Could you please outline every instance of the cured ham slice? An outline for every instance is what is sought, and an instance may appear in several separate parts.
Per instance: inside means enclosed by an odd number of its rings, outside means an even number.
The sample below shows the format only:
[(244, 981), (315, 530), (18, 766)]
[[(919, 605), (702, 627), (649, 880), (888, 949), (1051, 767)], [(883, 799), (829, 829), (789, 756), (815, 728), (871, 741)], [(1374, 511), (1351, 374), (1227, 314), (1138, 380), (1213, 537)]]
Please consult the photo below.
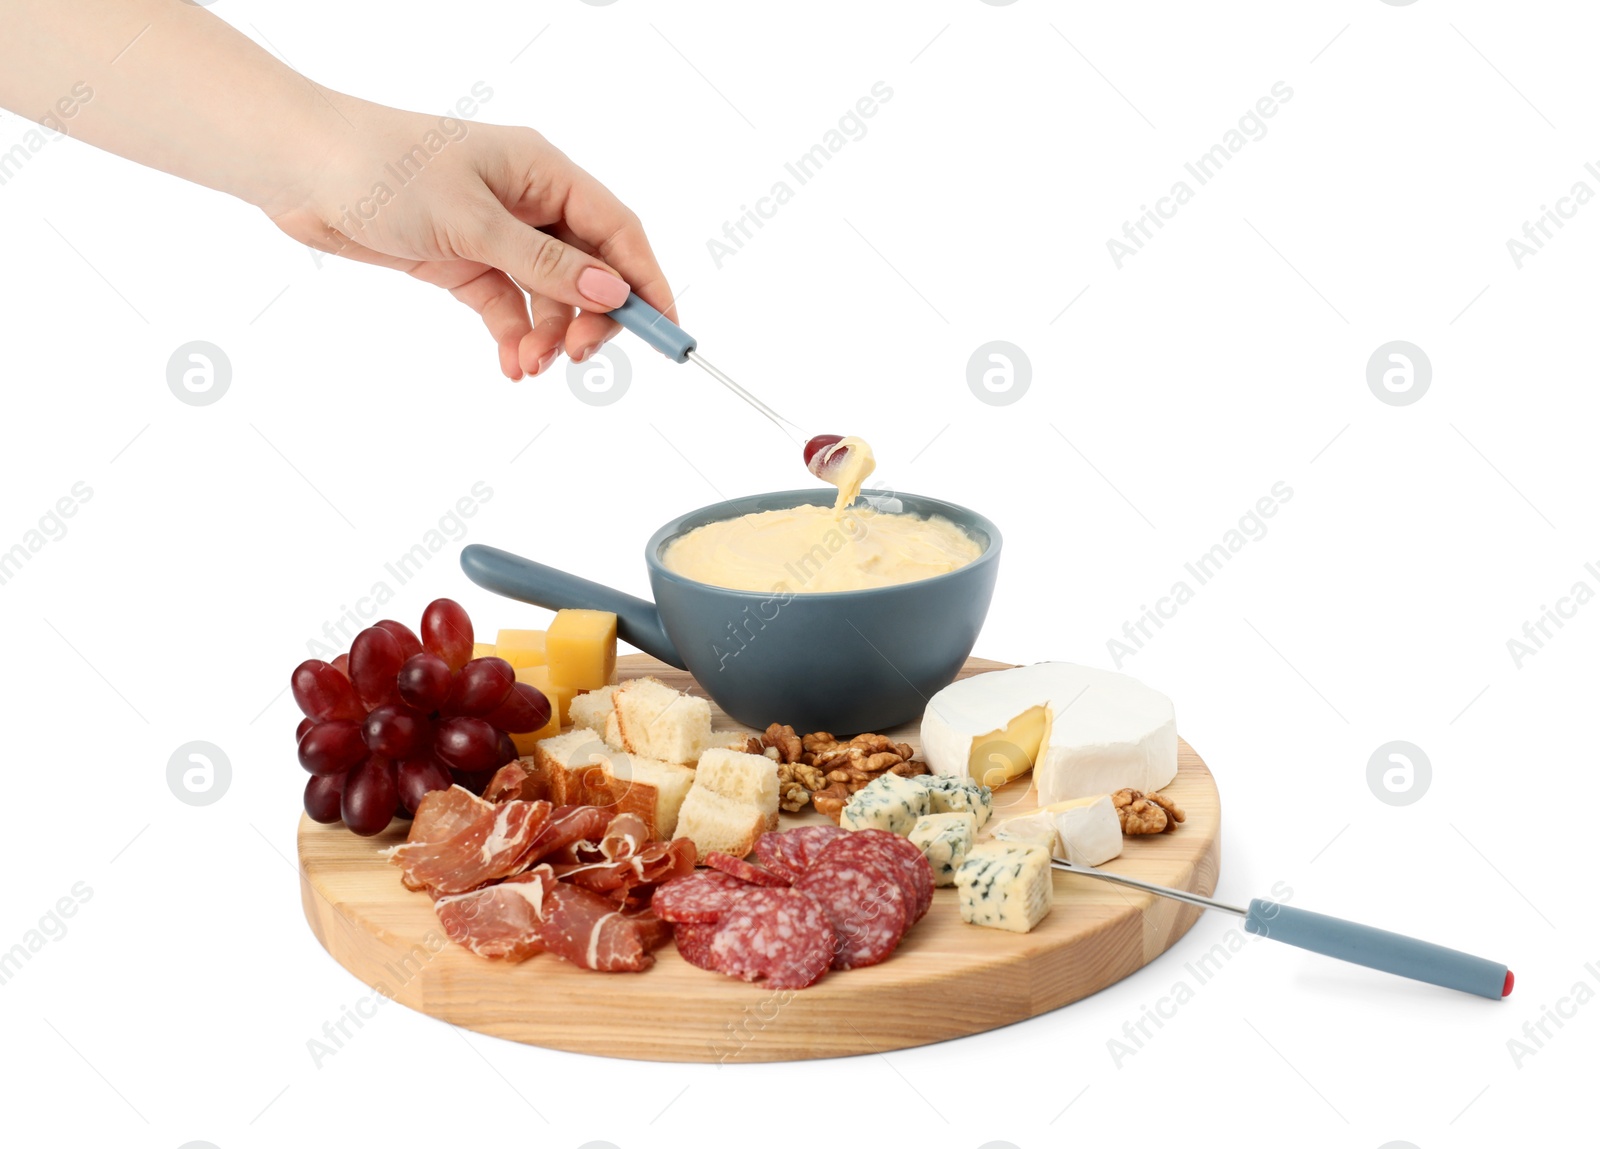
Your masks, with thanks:
[(533, 801), (547, 799), (549, 795), (549, 785), (542, 773), (534, 769), (531, 761), (517, 760), (502, 766), (493, 776), (484, 791), (483, 800), (492, 803), (499, 803), (511, 800)]
[[(531, 849), (543, 837), (552, 819), (550, 803), (513, 800), (496, 805), (473, 799), (485, 808), (461, 829), (463, 803), (457, 798), (450, 809), (423, 816), (434, 794), (429, 794), (420, 806), (407, 841), (390, 851), (390, 862), (401, 867), (403, 880), (411, 888), (425, 887), (437, 896), (463, 893), (505, 877), (524, 867)], [(448, 798), (455, 790), (439, 792)]]
[(578, 844), (596, 841), (604, 835), (611, 819), (607, 813), (593, 806), (565, 805), (555, 808), (539, 834), (527, 844), (525, 851), (518, 860), (517, 870), (528, 868), (545, 859), (564, 862), (572, 860), (570, 850)]
[(520, 962), (541, 952), (543, 947), (537, 940), (534, 928), (537, 917), (536, 887), (521, 879), (501, 883), (468, 893), (442, 897), (435, 904), (436, 912), (448, 938), (481, 957)]
[(448, 937), (481, 956), (519, 961), (544, 950), (581, 967), (604, 972), (635, 972), (648, 968), (654, 960), (646, 947), (642, 926), (649, 926), (653, 937), (658, 925), (630, 918), (602, 896), (559, 880), (550, 866), (542, 865), (487, 888), (439, 899), (435, 906)]
[(563, 880), (599, 892), (621, 891), (631, 895), (642, 887), (650, 887), (689, 874), (694, 870), (696, 853), (693, 841), (687, 838), (670, 841), (646, 843), (639, 852), (616, 858), (555, 866), (557, 873)]

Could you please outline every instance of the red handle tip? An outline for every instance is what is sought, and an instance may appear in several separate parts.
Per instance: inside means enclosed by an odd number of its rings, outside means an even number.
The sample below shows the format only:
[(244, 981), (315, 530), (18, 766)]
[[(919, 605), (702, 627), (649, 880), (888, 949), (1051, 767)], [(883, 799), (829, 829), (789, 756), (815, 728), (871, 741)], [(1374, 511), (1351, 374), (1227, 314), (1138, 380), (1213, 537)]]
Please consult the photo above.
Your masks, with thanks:
[(1507, 997), (1511, 994), (1514, 984), (1514, 975), (1509, 969), (1506, 975), (1502, 994), (1502, 998)]

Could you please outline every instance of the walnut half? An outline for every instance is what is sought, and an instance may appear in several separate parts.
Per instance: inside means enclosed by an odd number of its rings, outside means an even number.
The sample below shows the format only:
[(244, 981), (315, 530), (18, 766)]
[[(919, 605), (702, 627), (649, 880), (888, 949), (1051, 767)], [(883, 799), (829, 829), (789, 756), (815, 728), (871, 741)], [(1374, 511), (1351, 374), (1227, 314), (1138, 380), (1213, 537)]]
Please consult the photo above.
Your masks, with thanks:
[(1125, 787), (1111, 795), (1124, 835), (1139, 836), (1173, 832), (1185, 818), (1185, 813), (1170, 800), (1157, 793), (1148, 793)]

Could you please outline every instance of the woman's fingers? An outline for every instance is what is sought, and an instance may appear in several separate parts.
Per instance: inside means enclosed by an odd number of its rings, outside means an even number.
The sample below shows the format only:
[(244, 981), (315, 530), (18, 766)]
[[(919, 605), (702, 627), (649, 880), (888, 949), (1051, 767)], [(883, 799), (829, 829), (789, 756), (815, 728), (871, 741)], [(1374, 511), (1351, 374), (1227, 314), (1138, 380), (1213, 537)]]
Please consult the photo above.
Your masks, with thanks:
[(497, 345), (500, 371), (514, 381), (522, 378), (525, 372), (519, 353), (522, 340), (534, 330), (528, 314), (527, 298), (521, 288), (503, 273), (486, 264), (463, 259), (435, 261), (409, 259), (378, 252), (327, 228), (328, 235), (302, 235), (280, 223), (288, 233), (320, 249), (347, 259), (402, 271), (420, 280), (445, 289), (478, 312)]
[(574, 313), (574, 308), (543, 296), (535, 295), (531, 297), (533, 325), (532, 330), (523, 336), (519, 348), (520, 367), (527, 375), (541, 375), (548, 369), (562, 350), (567, 331)]
[[(521, 289), (502, 272), (492, 268), (486, 269), (464, 283), (448, 288), (454, 297), (476, 310), (498, 345), (500, 366), (503, 374), (513, 381), (520, 380), (525, 372), (521, 359), (520, 345), (533, 333), (533, 325), (530, 321), (527, 298)], [(435, 268), (445, 266), (423, 264), (422, 268)]]

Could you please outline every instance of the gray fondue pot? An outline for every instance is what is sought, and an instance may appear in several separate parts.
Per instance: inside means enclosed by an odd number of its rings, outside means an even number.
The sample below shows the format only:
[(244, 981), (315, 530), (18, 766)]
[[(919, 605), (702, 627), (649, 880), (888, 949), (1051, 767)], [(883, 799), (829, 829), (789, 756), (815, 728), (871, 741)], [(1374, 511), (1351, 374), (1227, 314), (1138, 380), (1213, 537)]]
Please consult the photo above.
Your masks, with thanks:
[(898, 492), (865, 491), (858, 506), (951, 520), (984, 548), (978, 558), (962, 568), (933, 578), (868, 590), (807, 593), (797, 591), (827, 554), (802, 555), (794, 566), (791, 593), (730, 590), (692, 580), (665, 568), (660, 559), (668, 544), (682, 534), (713, 521), (804, 505), (831, 505), (833, 491), (816, 488), (741, 497), (695, 510), (664, 524), (650, 539), (644, 552), (655, 603), (498, 549), (472, 544), (461, 552), (461, 567), (473, 582), (503, 596), (551, 609), (578, 608), (615, 612), (622, 640), (670, 665), (687, 670), (726, 714), (756, 729), (777, 721), (804, 732), (825, 730), (844, 736), (887, 729), (921, 716), (929, 697), (955, 679), (977, 639), (991, 600), (1003, 541), (990, 520), (955, 503)]

